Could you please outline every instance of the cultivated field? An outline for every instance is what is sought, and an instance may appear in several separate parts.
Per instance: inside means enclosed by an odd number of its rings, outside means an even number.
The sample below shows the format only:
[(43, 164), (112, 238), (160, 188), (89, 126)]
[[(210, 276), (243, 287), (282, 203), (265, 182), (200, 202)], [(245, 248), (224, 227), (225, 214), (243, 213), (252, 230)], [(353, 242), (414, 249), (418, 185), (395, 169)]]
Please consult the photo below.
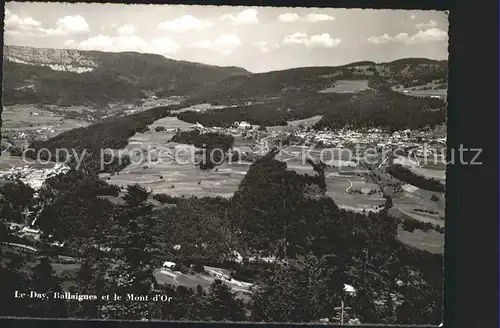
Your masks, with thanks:
[(369, 88), (368, 85), (368, 81), (366, 80), (338, 80), (340, 81), (336, 81), (334, 86), (318, 92), (322, 93), (355, 93)]
[[(210, 196), (231, 197), (237, 189), (239, 185), (252, 163), (248, 161), (243, 161), (236, 163), (225, 163), (211, 170), (202, 170), (195, 166), (190, 154), (196, 153), (196, 149), (191, 146), (167, 142), (175, 133), (175, 129), (191, 129), (194, 125), (181, 121), (174, 117), (166, 117), (153, 123), (150, 127), (164, 126), (168, 131), (139, 133), (130, 138), (127, 150), (142, 149), (142, 157), (145, 161), (138, 161), (137, 157), (133, 157), (133, 162), (120, 173), (112, 176), (106, 173), (100, 176), (108, 178), (110, 183), (122, 186), (138, 183), (150, 189), (154, 193), (165, 193), (173, 196), (186, 197), (195, 196), (199, 197)], [(384, 199), (380, 195), (350, 194), (348, 189), (353, 188), (368, 191), (377, 187), (373, 184), (364, 182), (363, 178), (356, 176), (342, 176), (338, 175), (338, 169), (328, 168), (326, 177), (328, 194), (339, 204), (348, 207), (369, 209), (384, 203)], [(277, 155), (276, 159), (285, 161), (289, 169), (304, 174), (315, 174), (313, 168), (302, 159), (302, 147), (292, 146)], [(326, 162), (333, 159), (335, 164), (356, 165), (347, 161), (348, 152), (339, 151), (330, 153), (322, 159)], [(253, 142), (237, 135), (234, 146), (242, 151), (251, 152), (260, 151)], [(320, 150), (312, 150), (311, 157), (319, 159)], [(172, 154), (177, 154), (177, 160), (171, 159)]]
[(50, 162), (46, 164), (42, 162), (29, 160), (29, 162), (24, 162), (22, 158), (23, 157), (11, 156), (8, 151), (5, 151), (0, 154), (0, 171), (5, 172), (3, 171), (8, 171), (13, 167), (18, 167), (28, 165), (34, 169), (48, 169), (53, 168), (55, 164), (54, 162)]
[(439, 160), (435, 162), (433, 158), (424, 159), (420, 158), (418, 162), (414, 159), (410, 159), (403, 156), (398, 157), (394, 159), (394, 164), (399, 164), (408, 168), (415, 173), (424, 176), (428, 178), (440, 179), (443, 183), (446, 178), (446, 165), (443, 161)]
[(267, 127), (268, 132), (269, 131), (286, 132), (290, 132), (296, 130), (301, 126), (306, 127), (311, 127), (313, 126), (322, 119), (322, 115), (318, 115), (305, 119), (289, 121), (287, 126), (273, 126)]
[(434, 230), (430, 230), (426, 232), (420, 230), (416, 230), (412, 232), (405, 231), (400, 227), (398, 230), (398, 238), (404, 243), (410, 246), (433, 253), (442, 254), (444, 253), (444, 235)]
[(2, 114), (2, 134), (7, 136), (12, 137), (18, 133), (23, 133), (26, 135), (32, 135), (35, 139), (43, 137), (50, 138), (62, 132), (80, 127), (89, 125), (90, 123), (84, 121), (71, 119), (65, 119), (62, 117), (49, 111), (39, 109), (32, 105), (14, 105), (10, 106), (4, 106)]
[(428, 168), (430, 167), (426, 168), (425, 166), (423, 167), (414, 167), (410, 169), (417, 174), (424, 176), (428, 178), (432, 178), (437, 179), (442, 181), (446, 180), (446, 170), (444, 169), (439, 169), (434, 167)]

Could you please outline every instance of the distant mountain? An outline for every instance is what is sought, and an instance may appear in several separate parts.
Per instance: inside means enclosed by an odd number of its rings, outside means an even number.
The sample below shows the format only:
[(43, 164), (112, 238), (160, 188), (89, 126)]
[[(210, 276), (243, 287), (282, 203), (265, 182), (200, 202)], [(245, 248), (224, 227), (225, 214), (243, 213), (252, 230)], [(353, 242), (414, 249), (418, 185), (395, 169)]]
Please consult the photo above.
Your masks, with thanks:
[(240, 67), (220, 67), (169, 59), (159, 55), (130, 52), (114, 53), (89, 51), (37, 48), (5, 45), (4, 49), (3, 66), (3, 104), (20, 103), (41, 103), (65, 105), (93, 103), (102, 105), (114, 101), (127, 101), (143, 98), (146, 94), (183, 95), (197, 88), (202, 88), (206, 85), (233, 76), (252, 74)]
[(195, 90), (194, 96), (190, 99), (190, 103), (208, 102), (221, 104), (246, 101), (257, 102), (265, 101), (291, 93), (315, 93), (332, 86), (339, 80), (368, 80), (370, 87), (374, 88), (400, 86), (404, 87), (421, 86), (433, 82), (447, 89), (448, 61), (439, 61), (422, 58), (408, 58), (386, 63), (377, 63), (366, 61), (335, 67), (305, 67), (241, 76), (234, 76)]
[(28, 103), (67, 105), (95, 104), (103, 106), (112, 102), (122, 101), (129, 102), (143, 98), (149, 95), (166, 96), (173, 95), (188, 96), (187, 104), (205, 103), (220, 104), (241, 104), (247, 102), (267, 102), (278, 99), (300, 99), (300, 97), (315, 98), (319, 91), (332, 87), (339, 80), (368, 80), (369, 87), (373, 89), (392, 87), (396, 86), (401, 87), (424, 86), (432, 81), (434, 87), (447, 88), (447, 61), (439, 61), (422, 58), (409, 58), (386, 63), (376, 63), (369, 61), (358, 62), (336, 67), (305, 67), (255, 74), (238, 67), (221, 67), (169, 59), (159, 55), (130, 52), (114, 53), (105, 52), (38, 48), (15, 46), (4, 46), (3, 79), (3, 104)]

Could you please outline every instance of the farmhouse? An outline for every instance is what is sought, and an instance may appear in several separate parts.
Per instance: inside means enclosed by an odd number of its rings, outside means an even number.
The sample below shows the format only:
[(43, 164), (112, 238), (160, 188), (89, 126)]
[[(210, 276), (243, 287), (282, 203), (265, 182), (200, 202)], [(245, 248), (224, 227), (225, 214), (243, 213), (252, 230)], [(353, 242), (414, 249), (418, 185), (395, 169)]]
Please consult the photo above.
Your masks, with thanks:
[(176, 264), (174, 262), (166, 261), (165, 263), (164, 261), (163, 267), (166, 268), (170, 269), (174, 268)]
[(242, 122), (235, 122), (234, 125), (236, 127), (239, 129), (249, 129), (251, 128), (251, 124), (245, 121), (240, 121)]

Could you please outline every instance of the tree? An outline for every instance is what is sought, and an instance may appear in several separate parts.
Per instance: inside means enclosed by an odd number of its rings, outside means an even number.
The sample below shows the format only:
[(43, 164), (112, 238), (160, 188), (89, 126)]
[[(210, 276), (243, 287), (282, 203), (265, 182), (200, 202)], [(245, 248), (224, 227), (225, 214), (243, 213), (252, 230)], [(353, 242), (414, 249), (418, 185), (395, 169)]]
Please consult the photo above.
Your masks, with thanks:
[(7, 241), (10, 239), (11, 235), (9, 229), (7, 225), (4, 221), (0, 221), (0, 241)]
[(127, 187), (127, 193), (123, 198), (126, 202), (129, 207), (133, 207), (135, 206), (144, 204), (147, 200), (150, 195), (150, 192), (148, 191), (143, 187), (137, 184), (133, 185), (131, 185)]
[(230, 287), (225, 284), (220, 280), (216, 279), (211, 285), (207, 296), (205, 312), (207, 321), (242, 321), (246, 319), (244, 305), (242, 301), (235, 298), (231, 291)]
[(1, 186), (0, 187), (0, 197), (3, 196), (3, 201), (7, 207), (3, 207), (0, 211), (3, 217), (7, 218), (14, 221), (21, 221), (24, 217), (23, 213), (25, 209), (32, 203), (35, 192), (32, 188), (21, 181), (17, 180), (18, 181), (8, 182)]
[[(122, 214), (129, 219), (127, 226), (118, 229), (124, 229), (122, 235), (124, 239), (115, 241), (114, 244), (118, 250), (121, 260), (119, 265), (112, 270), (111, 275), (113, 279), (112, 289), (118, 294), (125, 298), (129, 295), (143, 296), (151, 294), (156, 282), (153, 272), (154, 268), (159, 264), (157, 259), (155, 259), (155, 244), (151, 236), (151, 231), (154, 231), (152, 224), (153, 221), (150, 207), (133, 201), (136, 207), (125, 208)], [(115, 304), (109, 314), (110, 318), (138, 320), (154, 317), (160, 309), (157, 303), (153, 302), (139, 302), (129, 301)], [(142, 195), (142, 199), (144, 202), (144, 193), (140, 191), (136, 194)]]
[(361, 317), (361, 321), (365, 323), (375, 323), (380, 321), (378, 316), (376, 307), (374, 302), (375, 296), (372, 291), (371, 287), (367, 285), (363, 285), (356, 290), (356, 294), (354, 299), (352, 303), (353, 312), (355, 316)]
[(2, 254), (2, 259), (9, 260), (8, 262), (2, 261), (0, 268), (0, 288), (0, 295), (5, 295), (10, 297), (8, 302), (4, 302), (0, 308), (0, 316), (18, 316), (22, 317), (27, 315), (31, 315), (27, 310), (28, 305), (31, 303), (31, 300), (18, 298), (14, 297), (16, 291), (23, 292), (30, 290), (30, 283), (29, 278), (22, 269), (23, 269), (24, 263), (27, 259), (15, 253), (11, 253), (9, 254)]
[(272, 275), (257, 284), (256, 289), (252, 295), (251, 308), (253, 319), (257, 321), (272, 322), (315, 322), (321, 318), (332, 317), (334, 307), (340, 305), (341, 287), (341, 279), (335, 267), (327, 267), (313, 256), (309, 256), (303, 261), (292, 261), (286, 266), (278, 266)]
[(108, 293), (107, 282), (106, 284), (105, 276), (108, 265), (103, 262), (97, 262), (93, 259), (87, 257), (83, 262), (78, 270), (74, 274), (74, 281), (77, 282), (74, 287), (70, 288), (70, 291), (83, 295), (96, 295), (98, 300), (92, 300), (77, 302), (70, 302), (68, 312), (70, 312), (72, 317), (89, 319), (94, 318), (100, 318), (100, 310), (104, 303), (100, 296)]
[(56, 277), (49, 258), (44, 256), (40, 261), (32, 270), (31, 279), (31, 290), (39, 294), (46, 294), (49, 299), (44, 299), (34, 298), (29, 306), (29, 312), (30, 316), (42, 318), (62, 318), (67, 317), (66, 304), (64, 300), (53, 298), (54, 293), (61, 293), (62, 291), (60, 284), (59, 278)]

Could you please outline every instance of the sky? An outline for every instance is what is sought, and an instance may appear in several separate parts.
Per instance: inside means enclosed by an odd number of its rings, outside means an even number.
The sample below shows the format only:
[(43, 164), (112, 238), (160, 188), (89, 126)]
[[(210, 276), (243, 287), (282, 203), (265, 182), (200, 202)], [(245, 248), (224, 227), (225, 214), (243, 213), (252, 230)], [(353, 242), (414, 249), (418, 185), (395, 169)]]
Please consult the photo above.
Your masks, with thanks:
[(108, 51), (112, 52), (131, 51), (160, 54), (169, 58), (222, 66), (239, 66), (256, 73), (305, 66), (336, 66), (364, 60), (386, 62), (402, 58), (419, 57), (434, 59), (448, 59), (448, 20), (445, 12), (435, 11), (384, 10), (320, 8), (254, 7), (228, 6), (111, 4), (10, 2), (5, 4), (4, 44), (34, 47)]

